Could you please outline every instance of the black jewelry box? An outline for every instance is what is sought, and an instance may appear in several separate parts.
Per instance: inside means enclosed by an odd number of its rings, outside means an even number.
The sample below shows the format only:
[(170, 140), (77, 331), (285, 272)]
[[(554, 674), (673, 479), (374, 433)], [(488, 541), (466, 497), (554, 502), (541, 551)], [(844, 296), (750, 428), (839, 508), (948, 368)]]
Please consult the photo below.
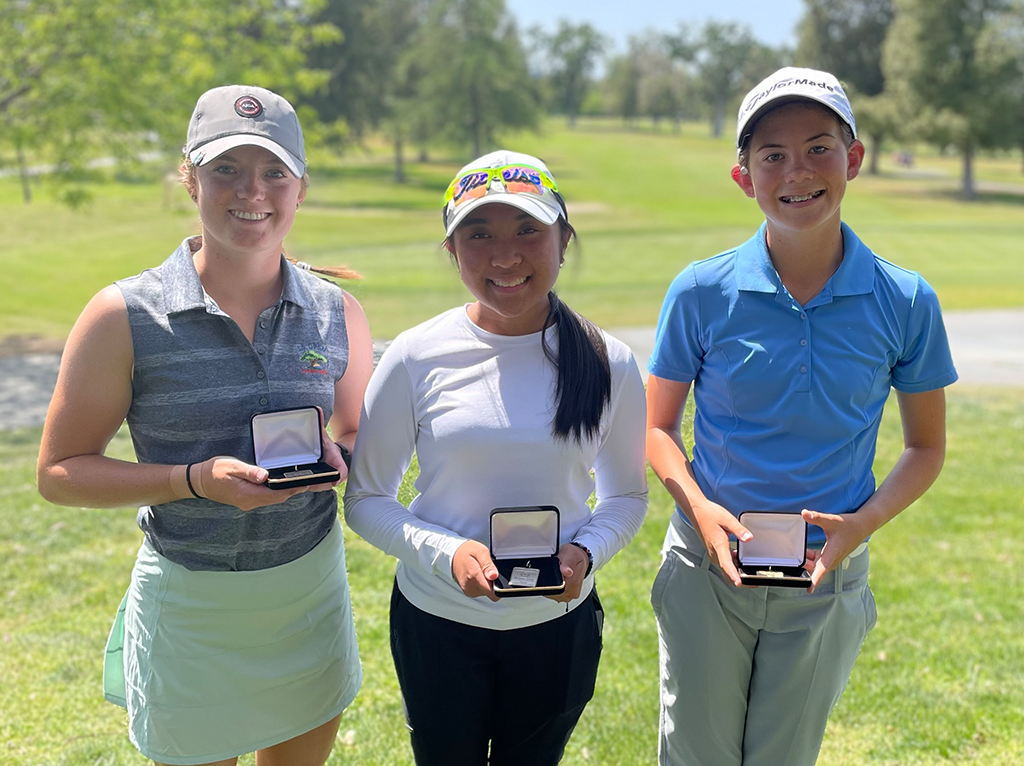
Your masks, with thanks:
[(739, 515), (739, 520), (754, 536), (749, 542), (738, 541), (737, 551), (741, 582), (746, 585), (777, 587), (809, 588), (811, 584), (810, 576), (805, 569), (807, 538), (807, 523), (799, 514), (761, 511), (745, 511)]
[(266, 484), (270, 489), (278, 490), (337, 481), (341, 478), (339, 471), (322, 460), (322, 415), (316, 407), (303, 407), (255, 414), (251, 420), (251, 432), (256, 464), (267, 470), (269, 475)]
[(562, 593), (566, 589), (557, 555), (560, 531), (560, 516), (557, 507), (546, 505), (498, 508), (492, 510), (490, 517), (490, 553), (499, 573), (493, 587), (495, 595), (499, 597), (540, 596)]

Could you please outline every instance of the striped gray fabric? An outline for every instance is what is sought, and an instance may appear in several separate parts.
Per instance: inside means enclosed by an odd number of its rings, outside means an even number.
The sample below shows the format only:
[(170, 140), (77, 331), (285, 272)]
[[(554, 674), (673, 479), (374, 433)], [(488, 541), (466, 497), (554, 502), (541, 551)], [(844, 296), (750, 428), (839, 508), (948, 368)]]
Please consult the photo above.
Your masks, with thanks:
[[(134, 351), (133, 397), (127, 420), (139, 463), (186, 464), (225, 454), (253, 463), (250, 421), (255, 413), (319, 404), (328, 420), (333, 409), (335, 383), (343, 374), (349, 361), (342, 289), (295, 267), (282, 258), (284, 286), (280, 301), (261, 312), (252, 344), (234, 321), (205, 293), (191, 258), (201, 240), (189, 238), (160, 266), (116, 283), (126, 301)], [(138, 522), (151, 546), (161, 555), (191, 570), (233, 571), (263, 569), (287, 563), (309, 552), (329, 531), (337, 515), (337, 495), (333, 492), (300, 493), (282, 503), (246, 512), (204, 499), (190, 499), (140, 508)]]

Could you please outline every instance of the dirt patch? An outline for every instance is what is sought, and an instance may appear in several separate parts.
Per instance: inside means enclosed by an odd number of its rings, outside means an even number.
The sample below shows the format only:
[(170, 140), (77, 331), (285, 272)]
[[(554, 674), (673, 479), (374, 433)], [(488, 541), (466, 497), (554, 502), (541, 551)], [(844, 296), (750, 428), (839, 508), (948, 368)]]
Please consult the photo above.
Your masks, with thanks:
[(61, 354), (66, 340), (36, 335), (10, 335), (0, 337), (0, 357), (7, 356), (35, 354)]

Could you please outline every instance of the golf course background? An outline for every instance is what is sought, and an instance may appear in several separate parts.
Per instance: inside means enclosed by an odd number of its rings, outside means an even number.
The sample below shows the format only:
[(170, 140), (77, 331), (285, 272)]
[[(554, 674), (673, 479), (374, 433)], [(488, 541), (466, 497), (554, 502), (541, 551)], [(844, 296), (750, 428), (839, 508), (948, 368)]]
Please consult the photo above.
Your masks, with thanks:
[[(820, 765), (1024, 764), (1024, 390), (953, 387), (949, 390), (948, 461), (930, 493), (873, 537), (871, 583), (880, 611), (845, 694), (831, 719)], [(105, 635), (125, 588), (140, 538), (132, 509), (89, 510), (51, 506), (35, 492), (34, 471), (40, 431), (0, 431), (0, 765), (85, 766), (147, 763), (127, 741), (123, 711), (101, 700), (100, 675)], [(686, 125), (681, 136), (664, 129), (622, 131), (616, 122), (594, 120), (569, 131), (551, 120), (543, 133), (508, 137), (505, 146), (543, 156), (556, 176), (581, 239), (557, 285), (562, 298), (604, 327), (653, 326), (668, 282), (687, 264), (747, 239), (761, 220), (758, 208), (735, 188), (728, 174), (733, 157), (729, 139), (711, 139), (705, 125)], [(47, 201), (45, 184), (32, 205), (24, 206), (16, 180), (0, 178), (0, 339), (32, 335), (54, 343), (65, 337), (87, 299), (107, 283), (160, 263), (197, 226), (196, 214), (185, 193), (165, 180), (170, 164), (94, 173), (91, 203), (76, 211)], [(312, 153), (310, 192), (286, 244), (291, 255), (316, 264), (344, 264), (362, 272), (365, 280), (345, 286), (363, 303), (375, 338), (386, 338), (469, 298), (440, 244), (443, 189), (467, 157), (438, 155), (408, 167), (409, 183), (394, 185), (386, 147), (370, 144), (364, 152), (339, 159)], [(957, 199), (957, 160), (923, 153), (909, 170), (884, 164), (880, 177), (861, 176), (849, 186), (843, 217), (878, 254), (926, 275), (946, 309), (1024, 307), (1024, 181), (1019, 154), (978, 160), (979, 200), (968, 204)], [(607, 619), (598, 689), (569, 746), (564, 764), (626, 766), (656, 763), (658, 645), (648, 597), (672, 503), (652, 473), (650, 512), (638, 538), (597, 576)], [(394, 562), (346, 531), (348, 564), (365, 673), (364, 688), (344, 718), (331, 764), (412, 764), (388, 644), (388, 601)], [(883, 422), (876, 464), (879, 479), (892, 466), (902, 445), (895, 398)], [(111, 444), (110, 455), (132, 459), (131, 442), (123, 428)], [(458, 700), (438, 700), (458, 721)]]

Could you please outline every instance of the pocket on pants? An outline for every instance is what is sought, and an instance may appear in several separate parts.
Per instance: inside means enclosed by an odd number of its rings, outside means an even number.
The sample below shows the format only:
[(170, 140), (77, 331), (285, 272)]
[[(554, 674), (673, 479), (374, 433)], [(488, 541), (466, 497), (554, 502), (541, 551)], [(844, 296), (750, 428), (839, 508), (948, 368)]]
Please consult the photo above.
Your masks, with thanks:
[(657, 618), (661, 617), (664, 595), (665, 591), (672, 574), (675, 558), (672, 552), (668, 551), (665, 555), (656, 577), (652, 586), (650, 601), (654, 613)]
[(875, 600), (872, 592), (869, 586), (865, 585), (863, 593), (863, 597), (865, 610), (865, 637), (875, 627), (877, 620), (877, 610)]
[(604, 618), (604, 611), (595, 587), (586, 603), (576, 609), (580, 613), (568, 645), (568, 655), (565, 659), (568, 673), (564, 711), (569, 711), (585, 706), (594, 695), (600, 658), (603, 646), (602, 638)]

